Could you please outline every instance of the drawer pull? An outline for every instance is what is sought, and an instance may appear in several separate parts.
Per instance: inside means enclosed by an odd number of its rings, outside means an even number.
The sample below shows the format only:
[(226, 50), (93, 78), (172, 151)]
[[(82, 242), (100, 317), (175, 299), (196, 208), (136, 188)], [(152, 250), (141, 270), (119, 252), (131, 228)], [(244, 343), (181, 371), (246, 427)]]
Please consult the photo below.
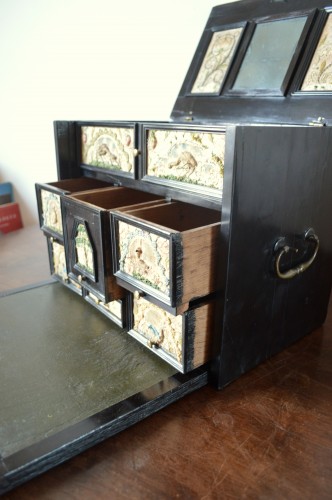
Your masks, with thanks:
[(163, 328), (160, 332), (160, 335), (159, 333), (154, 327), (153, 325), (149, 325), (149, 330), (151, 330), (153, 334), (153, 338), (152, 336), (147, 342), (148, 347), (153, 348), (159, 348), (163, 342), (164, 340), (164, 333)]
[(276, 259), (275, 264), (275, 270), (278, 277), (282, 279), (290, 279), (304, 272), (311, 266), (315, 259), (317, 255), (319, 247), (319, 239), (315, 233), (313, 229), (309, 228), (305, 233), (304, 238), (306, 241), (315, 243), (315, 248), (312, 256), (306, 261), (299, 265), (284, 272), (280, 271), (280, 264), (282, 257), (286, 254), (291, 251), (297, 253), (299, 249), (292, 247), (288, 246), (285, 242), (285, 238), (281, 238), (276, 242), (275, 247), (275, 251), (279, 252)]

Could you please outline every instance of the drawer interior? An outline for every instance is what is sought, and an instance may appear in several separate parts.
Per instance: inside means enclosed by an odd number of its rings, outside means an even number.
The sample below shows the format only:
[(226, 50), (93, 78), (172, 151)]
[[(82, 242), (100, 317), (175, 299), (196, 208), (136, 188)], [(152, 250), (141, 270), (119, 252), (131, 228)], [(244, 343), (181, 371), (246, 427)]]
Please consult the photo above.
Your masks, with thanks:
[(219, 211), (181, 202), (170, 202), (158, 206), (133, 208), (129, 213), (133, 216), (148, 222), (176, 231), (182, 232), (220, 222), (221, 216)]
[(96, 189), (106, 187), (112, 185), (108, 182), (104, 181), (98, 179), (86, 177), (81, 177), (79, 178), (75, 178), (60, 180), (55, 182), (47, 183), (47, 185), (54, 187), (60, 190), (66, 191), (71, 193), (76, 192), (87, 190)]
[(149, 193), (128, 188), (120, 187), (110, 187), (108, 188), (92, 190), (80, 193), (76, 193), (70, 197), (83, 203), (104, 209), (112, 209), (120, 207), (163, 199), (159, 196)]

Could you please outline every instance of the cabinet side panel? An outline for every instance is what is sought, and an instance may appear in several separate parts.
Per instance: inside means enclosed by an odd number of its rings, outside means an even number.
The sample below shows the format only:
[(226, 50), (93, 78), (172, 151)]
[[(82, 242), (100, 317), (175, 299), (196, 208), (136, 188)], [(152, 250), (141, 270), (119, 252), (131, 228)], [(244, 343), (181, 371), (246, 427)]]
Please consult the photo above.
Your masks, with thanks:
[[(249, 127), (242, 127), (242, 134), (237, 135), (234, 171), (234, 181), (227, 275), (220, 358), (217, 362), (218, 386), (222, 387), (253, 367), (324, 323), (331, 286), (332, 234), (329, 221), (332, 210), (331, 196), (332, 186), (332, 149), (331, 132), (328, 128), (294, 127)], [(277, 278), (274, 267), (275, 259), (274, 244), (283, 235), (291, 247), (299, 247), (306, 229), (312, 227), (320, 240), (320, 248), (315, 261), (309, 269), (289, 280)], [(289, 267), (297, 266), (296, 262), (289, 261)]]

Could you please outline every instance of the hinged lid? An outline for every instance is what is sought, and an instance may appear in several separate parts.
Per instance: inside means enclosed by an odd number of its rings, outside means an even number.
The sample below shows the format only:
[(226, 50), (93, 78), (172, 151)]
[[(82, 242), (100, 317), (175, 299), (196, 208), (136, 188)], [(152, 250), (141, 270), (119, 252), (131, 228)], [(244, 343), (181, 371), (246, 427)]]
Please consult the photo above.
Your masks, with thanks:
[(190, 66), (172, 112), (171, 119), (178, 121), (208, 122), (225, 124), (230, 122), (257, 123), (332, 124), (332, 0), (242, 0), (242, 1), (218, 6), (213, 8)]

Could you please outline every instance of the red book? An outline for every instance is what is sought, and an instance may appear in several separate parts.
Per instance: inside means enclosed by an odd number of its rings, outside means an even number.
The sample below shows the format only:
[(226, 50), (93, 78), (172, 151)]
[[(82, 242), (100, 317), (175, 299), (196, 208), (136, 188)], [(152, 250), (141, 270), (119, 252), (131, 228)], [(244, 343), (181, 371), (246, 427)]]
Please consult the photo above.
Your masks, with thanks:
[(23, 227), (20, 211), (18, 203), (8, 203), (6, 204), (0, 205), (0, 232), (5, 234), (9, 232), (14, 231)]

